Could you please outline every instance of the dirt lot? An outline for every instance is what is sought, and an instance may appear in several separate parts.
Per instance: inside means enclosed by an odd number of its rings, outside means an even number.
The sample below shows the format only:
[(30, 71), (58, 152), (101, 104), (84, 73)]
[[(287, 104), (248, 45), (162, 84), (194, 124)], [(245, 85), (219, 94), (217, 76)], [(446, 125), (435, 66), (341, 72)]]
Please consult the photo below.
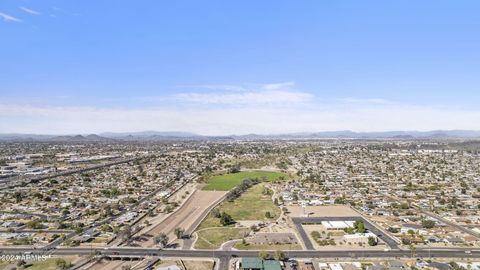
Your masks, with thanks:
[(256, 245), (267, 244), (273, 245), (271, 244), (298, 244), (298, 241), (295, 235), (290, 233), (258, 233), (253, 236), (246, 239), (248, 243)]
[[(174, 265), (178, 266), (182, 269), (193, 270), (213, 270), (214, 261), (210, 260), (197, 259), (189, 260), (183, 260), (183, 265), (181, 260), (167, 259), (169, 260), (162, 260), (155, 265), (155, 269), (161, 267), (168, 267)], [(182, 266), (185, 265), (185, 268)]]
[(189, 261), (184, 260), (183, 262), (188, 270), (212, 270), (214, 265), (213, 261), (202, 261), (196, 260), (198, 261), (191, 260), (187, 260)]
[(129, 261), (115, 260), (111, 261), (107, 260), (103, 260), (88, 268), (88, 270), (116, 270), (120, 269), (124, 266), (128, 266), (129, 265), (133, 267), (136, 266), (145, 265), (146, 261)]
[[(361, 216), (355, 211), (348, 206), (338, 205), (331, 205), (327, 206), (305, 206), (305, 214), (308, 214), (309, 217), (334, 217), (357, 216)], [(302, 207), (298, 206), (287, 206), (290, 213), (288, 215), (292, 217), (302, 217)]]
[(196, 190), (184, 204), (176, 211), (171, 214), (158, 224), (138, 237), (135, 243), (144, 247), (150, 247), (154, 246), (153, 237), (158, 235), (162, 232), (166, 233), (170, 240), (176, 239), (174, 232), (175, 228), (179, 227), (186, 230), (193, 226), (197, 220), (199, 220), (205, 212), (209, 206), (218, 201), (226, 192), (220, 191), (204, 191)]

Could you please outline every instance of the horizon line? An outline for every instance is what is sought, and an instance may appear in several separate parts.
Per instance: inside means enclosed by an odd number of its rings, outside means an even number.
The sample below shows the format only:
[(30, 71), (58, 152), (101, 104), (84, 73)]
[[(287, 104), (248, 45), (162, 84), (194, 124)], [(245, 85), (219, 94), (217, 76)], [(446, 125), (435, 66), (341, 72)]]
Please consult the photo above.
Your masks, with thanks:
[(372, 130), (368, 131), (359, 131), (347, 129), (345, 130), (335, 130), (313, 131), (302, 131), (279, 133), (266, 133), (256, 132), (234, 133), (210, 135), (206, 135), (192, 131), (164, 130), (165, 131), (154, 130), (132, 131), (113, 131), (91, 132), (62, 133), (46, 133), (24, 132), (0, 132), (0, 135), (16, 135), (55, 136), (77, 136), (79, 135), (84, 136), (95, 135), (100, 136), (103, 134), (113, 134), (132, 135), (140, 133), (180, 133), (189, 134), (193, 136), (212, 137), (241, 136), (255, 135), (266, 136), (293, 135), (305, 135), (319, 133), (333, 133), (337, 132), (339, 133), (344, 132), (360, 134), (383, 133), (420, 133), (443, 132), (467, 132), (480, 133), (480, 130), (474, 129), (440, 129), (418, 130), (390, 130), (376, 131)]

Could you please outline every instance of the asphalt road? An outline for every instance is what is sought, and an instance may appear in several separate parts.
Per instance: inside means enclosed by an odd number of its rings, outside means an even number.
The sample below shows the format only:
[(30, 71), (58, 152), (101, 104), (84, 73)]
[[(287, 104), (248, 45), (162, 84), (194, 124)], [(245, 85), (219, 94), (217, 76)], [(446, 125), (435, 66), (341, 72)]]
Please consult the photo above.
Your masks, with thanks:
[[(414, 252), (407, 250), (392, 250), (388, 251), (378, 250), (365, 250), (361, 249), (351, 250), (312, 250), (288, 251), (288, 256), (292, 258), (390, 258), (411, 257), (436, 258), (440, 257), (445, 258), (480, 258), (480, 249), (463, 249), (459, 248), (455, 249), (439, 248), (441, 249), (419, 249)], [(90, 255), (93, 251), (105, 256), (116, 257), (143, 257), (150, 256), (169, 257), (192, 258), (216, 258), (221, 260), (226, 258), (237, 257), (257, 257), (260, 251), (232, 251), (210, 250), (177, 250), (171, 249), (167, 250), (163, 250), (152, 248), (120, 247), (104, 249), (81, 248), (75, 247), (73, 248), (59, 248), (51, 250), (47, 253), (55, 255)], [(0, 247), (0, 254), (24, 254), (29, 251), (33, 254), (43, 254), (44, 251), (40, 249), (22, 248), (10, 248)]]
[(425, 210), (419, 207), (418, 206), (418, 210), (422, 213), (428, 216), (438, 220), (450, 226), (466, 233), (477, 238), (478, 239), (480, 239), (480, 234), (477, 233), (469, 229), (454, 222), (448, 220), (436, 214)]
[(348, 217), (313, 217), (295, 218), (291, 218), (296, 227), (305, 245), (306, 249), (310, 250), (314, 250), (314, 247), (302, 225), (303, 224), (319, 224), (323, 221), (355, 221), (359, 220), (363, 221), (367, 230), (373, 233), (388, 245), (392, 249), (398, 249), (398, 243), (392, 238), (388, 235), (384, 233), (380, 230), (368, 220), (363, 217), (359, 216), (352, 216)]
[(13, 188), (36, 181), (37, 182), (42, 181), (48, 179), (52, 179), (61, 176), (65, 176), (84, 172), (89, 171), (120, 164), (147, 158), (152, 157), (151, 155), (147, 156), (143, 156), (123, 159), (117, 159), (101, 164), (93, 165), (85, 168), (75, 169), (59, 172), (33, 177), (18, 176), (2, 179), (2, 184), (3, 184), (0, 188), (0, 190), (5, 189), (9, 189)]

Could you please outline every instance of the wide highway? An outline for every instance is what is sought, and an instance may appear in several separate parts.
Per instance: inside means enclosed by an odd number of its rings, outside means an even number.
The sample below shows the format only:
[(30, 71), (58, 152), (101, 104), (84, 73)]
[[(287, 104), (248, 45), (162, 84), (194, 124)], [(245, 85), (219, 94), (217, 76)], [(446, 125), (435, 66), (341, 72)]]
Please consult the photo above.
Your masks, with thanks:
[[(163, 250), (152, 248), (126, 247), (98, 248), (73, 247), (69, 248), (55, 248), (49, 250), (26, 248), (0, 247), (0, 254), (14, 254), (18, 255), (25, 254), (42, 254), (46, 253), (54, 255), (90, 255), (94, 253), (105, 256), (117, 257), (146, 257), (150, 256), (169, 257), (196, 258), (214, 258), (221, 259), (233, 257), (257, 257), (260, 251), (234, 251), (212, 250), (193, 250), (167, 249)], [(433, 248), (431, 249), (418, 249), (413, 252), (409, 250), (367, 250), (363, 249), (349, 250), (318, 250), (284, 251), (287, 257), (294, 258), (399, 258), (403, 257), (444, 258), (480, 258), (480, 249), (446, 248)]]

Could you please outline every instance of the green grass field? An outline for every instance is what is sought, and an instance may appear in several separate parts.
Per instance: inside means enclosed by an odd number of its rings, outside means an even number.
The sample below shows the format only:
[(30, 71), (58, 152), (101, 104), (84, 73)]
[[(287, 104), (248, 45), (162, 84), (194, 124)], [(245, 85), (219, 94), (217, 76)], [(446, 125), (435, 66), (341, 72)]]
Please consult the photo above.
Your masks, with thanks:
[[(223, 227), (220, 222), (220, 220), (219, 218), (215, 218), (212, 214), (209, 214), (201, 223), (198, 227), (197, 230), (201, 230), (206, 228), (219, 227)], [(230, 225), (230, 227), (233, 227), (233, 225)]]
[(240, 228), (224, 227), (222, 228), (213, 228), (204, 230), (197, 232), (198, 238), (196, 242), (194, 247), (197, 249), (216, 249), (220, 247), (224, 242), (235, 239), (240, 239), (244, 237), (249, 231), (249, 229)]
[[(225, 201), (218, 206), (218, 211), (230, 214), (234, 220), (238, 221), (245, 220), (267, 220), (265, 213), (268, 211), (271, 215), (271, 220), (277, 219), (280, 214), (280, 209), (272, 202), (271, 195), (266, 195), (262, 194), (265, 187), (265, 183), (261, 183), (250, 188), (238, 198), (232, 202)], [(223, 242), (234, 239), (242, 239), (245, 233), (250, 231), (250, 229), (242, 229), (233, 227), (234, 225), (223, 227), (220, 223), (220, 219), (215, 217), (210, 213), (205, 220), (200, 225), (197, 230), (198, 235), (198, 239), (195, 244), (195, 248), (200, 249), (218, 248)], [(244, 246), (244, 249), (257, 249), (257, 247)], [(292, 246), (292, 249), (297, 248)]]
[(267, 211), (270, 212), (272, 219), (278, 218), (280, 214), (280, 208), (274, 204), (271, 198), (271, 195), (263, 195), (262, 192), (264, 189), (264, 184), (260, 184), (254, 186), (249, 189), (243, 194), (238, 198), (232, 202), (227, 201), (221, 204), (219, 207), (220, 212), (225, 212), (231, 215), (234, 220), (267, 220), (265, 214)]
[[(222, 203), (217, 207), (220, 212), (225, 212), (231, 215), (233, 219), (237, 221), (244, 220), (267, 220), (265, 213), (268, 211), (271, 215), (271, 220), (277, 219), (281, 213), (279, 207), (274, 204), (271, 199), (271, 196), (262, 194), (264, 188), (264, 184), (260, 184), (250, 188), (238, 198), (232, 202), (226, 201)], [(220, 223), (219, 218), (216, 218), (210, 213), (205, 220), (199, 225), (198, 230), (214, 227), (223, 227)]]
[(0, 262), (0, 270), (2, 270), (6, 268), (6, 267), (10, 265), (10, 263), (9, 262), (1, 261)]
[(242, 172), (231, 174), (226, 174), (214, 176), (209, 179), (207, 185), (202, 190), (208, 190), (227, 191), (237, 186), (244, 180), (248, 178), (256, 178), (261, 179), (265, 177), (267, 181), (273, 181), (278, 180), (282, 177), (287, 178), (287, 174), (279, 172), (261, 171), (242, 171)]
[[(28, 263), (28, 267), (27, 267), (23, 269), (34, 270), (54, 270), (58, 269), (56, 265), (56, 259), (51, 258), (53, 259), (48, 259), (44, 261), (41, 261), (31, 262), (31, 266), (29, 261)], [(13, 264), (11, 264), (7, 262), (1, 262), (0, 265), (0, 270), (6, 269), (6, 267)], [(72, 260), (66, 259), (67, 262), (69, 262)], [(16, 262), (12, 263), (16, 266)]]

